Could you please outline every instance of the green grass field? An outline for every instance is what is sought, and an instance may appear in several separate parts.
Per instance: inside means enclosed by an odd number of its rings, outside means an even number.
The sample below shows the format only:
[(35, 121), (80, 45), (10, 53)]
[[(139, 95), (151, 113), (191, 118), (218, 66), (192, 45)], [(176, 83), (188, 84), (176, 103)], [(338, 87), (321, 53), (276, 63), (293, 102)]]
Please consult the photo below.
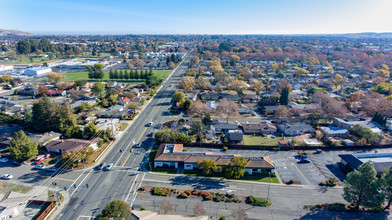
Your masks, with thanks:
[[(73, 81), (86, 80), (90, 80), (88, 77), (88, 72), (70, 72), (68, 73), (64, 73), (63, 76), (66, 77), (62, 80), (65, 81)], [(163, 79), (167, 77), (171, 72), (171, 71), (154, 70), (153, 72), (155, 76), (156, 76), (161, 79)], [(100, 81), (106, 81), (110, 80), (109, 77), (109, 71), (104, 71), (104, 78)], [(144, 81), (140, 79), (138, 80), (128, 80), (122, 79), (117, 81)]]
[(269, 146), (273, 146), (277, 145), (279, 140), (281, 140), (281, 138), (268, 138), (257, 135), (256, 136), (250, 135), (244, 135), (243, 138), (244, 145), (256, 145)]

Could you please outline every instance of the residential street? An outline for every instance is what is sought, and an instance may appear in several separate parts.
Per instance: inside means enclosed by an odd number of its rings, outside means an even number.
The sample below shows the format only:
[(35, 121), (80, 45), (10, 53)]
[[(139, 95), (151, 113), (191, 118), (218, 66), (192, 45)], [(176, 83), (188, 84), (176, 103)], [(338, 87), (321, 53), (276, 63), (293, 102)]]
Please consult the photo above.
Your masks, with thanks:
[[(133, 122), (123, 135), (110, 150), (102, 161), (108, 163), (114, 163), (114, 167), (109, 171), (98, 171), (91, 169), (83, 171), (71, 172), (60, 176), (56, 181), (60, 188), (76, 185), (76, 189), (70, 187), (69, 192), (71, 196), (70, 202), (58, 217), (58, 219), (63, 219), (65, 215), (67, 219), (78, 219), (79, 216), (97, 216), (109, 202), (116, 199), (121, 199), (130, 203), (131, 198), (130, 194), (140, 183), (143, 173), (137, 174), (140, 164), (143, 160), (146, 152), (151, 149), (153, 142), (153, 138), (147, 138), (147, 134), (157, 129), (163, 122), (168, 120), (169, 114), (166, 113), (170, 105), (170, 101), (175, 90), (174, 84), (184, 75), (189, 57), (186, 57), (183, 62), (175, 71), (171, 77), (164, 82), (161, 89)], [(131, 148), (138, 142), (142, 142), (142, 148), (138, 149)], [(145, 126), (150, 122), (154, 123), (152, 127)], [(89, 188), (83, 187), (89, 183)]]

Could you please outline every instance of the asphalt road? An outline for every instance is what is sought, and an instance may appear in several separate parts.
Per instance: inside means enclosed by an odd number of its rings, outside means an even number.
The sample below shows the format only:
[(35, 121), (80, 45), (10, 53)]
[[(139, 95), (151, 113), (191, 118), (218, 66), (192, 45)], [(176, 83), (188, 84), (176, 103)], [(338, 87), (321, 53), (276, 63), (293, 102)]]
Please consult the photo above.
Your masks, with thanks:
[[(176, 85), (179, 80), (184, 74), (187, 68), (187, 63), (191, 57), (186, 57), (184, 61), (164, 83), (161, 89), (133, 122), (133, 123), (123, 135), (116, 143), (104, 159), (103, 162), (115, 164), (111, 171), (97, 171), (92, 169), (81, 172), (71, 172), (58, 177), (57, 181), (59, 188), (77, 185), (76, 189), (72, 187), (68, 191), (71, 197), (68, 206), (59, 214), (58, 219), (81, 219), (85, 216), (95, 216), (101, 213), (108, 203), (113, 200), (120, 199), (130, 203), (134, 200), (134, 191), (141, 183), (145, 174), (142, 172), (137, 172), (145, 156), (145, 153), (149, 151), (153, 144), (153, 138), (148, 138), (147, 134), (156, 130), (157, 126), (161, 125), (164, 121), (169, 120), (170, 116), (167, 112), (170, 105), (170, 101), (175, 91)], [(137, 142), (142, 142), (142, 147), (138, 149), (132, 148)], [(146, 126), (150, 121), (154, 123), (152, 127)], [(86, 184), (88, 184), (89, 188), (85, 188)]]

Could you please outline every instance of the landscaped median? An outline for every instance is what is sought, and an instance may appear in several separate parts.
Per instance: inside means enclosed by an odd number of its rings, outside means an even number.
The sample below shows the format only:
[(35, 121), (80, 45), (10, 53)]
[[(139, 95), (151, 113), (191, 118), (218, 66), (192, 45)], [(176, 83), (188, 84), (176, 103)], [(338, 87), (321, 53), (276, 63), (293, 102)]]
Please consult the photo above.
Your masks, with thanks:
[(252, 206), (267, 207), (271, 206), (271, 202), (266, 199), (252, 196), (244, 196), (226, 193), (213, 192), (209, 191), (201, 190), (200, 191), (196, 190), (183, 190), (164, 187), (142, 186), (138, 188), (138, 193), (143, 194), (150, 194), (156, 196), (172, 197), (179, 199), (193, 199), (205, 201), (209, 201), (231, 203), (242, 203), (247, 204)]
[(350, 213), (359, 212), (368, 212), (377, 213), (386, 212), (383, 207), (358, 209), (359, 208), (352, 204), (338, 203), (334, 203), (328, 204), (330, 203), (323, 203), (325, 204), (306, 205), (302, 208), (305, 210), (312, 211), (322, 211), (341, 212), (352, 212)]

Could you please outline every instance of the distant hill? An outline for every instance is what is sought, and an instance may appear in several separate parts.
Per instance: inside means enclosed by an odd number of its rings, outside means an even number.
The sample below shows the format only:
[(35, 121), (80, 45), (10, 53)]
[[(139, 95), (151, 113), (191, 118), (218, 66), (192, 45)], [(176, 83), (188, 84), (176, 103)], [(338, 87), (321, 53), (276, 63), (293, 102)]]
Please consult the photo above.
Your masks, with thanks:
[(375, 32), (366, 32), (362, 33), (354, 33), (342, 34), (342, 36), (344, 36), (354, 38), (392, 38), (392, 32), (377, 33)]
[(0, 29), (0, 36), (32, 36), (36, 35), (36, 34), (28, 32), (21, 31), (17, 30), (10, 30), (4, 29)]

